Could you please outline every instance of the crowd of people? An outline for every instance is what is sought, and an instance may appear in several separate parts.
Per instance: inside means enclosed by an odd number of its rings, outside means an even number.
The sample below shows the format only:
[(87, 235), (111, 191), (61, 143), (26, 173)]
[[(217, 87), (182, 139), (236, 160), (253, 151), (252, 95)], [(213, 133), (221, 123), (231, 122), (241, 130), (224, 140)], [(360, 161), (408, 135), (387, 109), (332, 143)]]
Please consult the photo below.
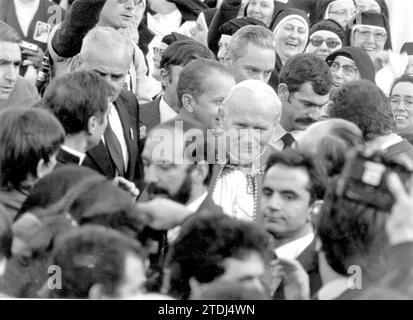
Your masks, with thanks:
[[(397, 0), (402, 6), (382, 0), (55, 0), (0, 0), (0, 298), (199, 300), (413, 299), (413, 48), (413, 34), (409, 34), (413, 13), (413, 0)], [(406, 25), (406, 34), (391, 33), (395, 18)]]

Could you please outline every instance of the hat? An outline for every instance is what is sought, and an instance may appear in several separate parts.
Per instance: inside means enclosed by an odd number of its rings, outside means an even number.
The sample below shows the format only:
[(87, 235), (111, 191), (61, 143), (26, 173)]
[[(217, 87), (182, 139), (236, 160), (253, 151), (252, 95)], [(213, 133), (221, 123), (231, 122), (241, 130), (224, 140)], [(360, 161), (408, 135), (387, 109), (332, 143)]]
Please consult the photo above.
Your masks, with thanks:
[(334, 33), (339, 37), (343, 44), (344, 46), (345, 38), (345, 33), (341, 26), (335, 21), (331, 19), (327, 19), (325, 20), (321, 20), (316, 22), (311, 25), (309, 32), (309, 36), (311, 37), (311, 35), (318, 31), (322, 30), (329, 31)]
[(325, 61), (332, 61), (338, 56), (344, 56), (354, 61), (362, 79), (370, 80), (371, 82), (375, 83), (375, 68), (373, 62), (369, 56), (364, 50), (360, 48), (347, 46), (340, 49), (334, 52), (327, 57)]
[(297, 19), (303, 22), (307, 27), (308, 30), (309, 26), (309, 21), (307, 17), (307, 14), (303, 10), (291, 8), (287, 8), (278, 12), (271, 24), (270, 27), (274, 34), (278, 31), (279, 27), (285, 22), (292, 19)]
[(351, 43), (351, 38), (353, 34), (355, 26), (364, 25), (372, 26), (381, 27), (385, 29), (387, 33), (387, 40), (384, 46), (384, 50), (392, 49), (391, 40), (391, 35), (389, 23), (387, 18), (382, 14), (372, 11), (367, 11), (356, 14), (348, 23), (349, 28), (346, 32), (347, 43), (350, 45)]
[(208, 6), (199, 0), (167, 0), (168, 2), (175, 3), (178, 9), (181, 13), (184, 21), (196, 21), (200, 13), (205, 10), (209, 8)]
[(258, 25), (267, 28), (267, 26), (261, 21), (254, 18), (248, 17), (241, 17), (243, 18), (239, 18), (233, 19), (222, 24), (219, 29), (219, 35), (229, 35), (231, 36), (240, 29), (245, 26), (252, 25)]
[(413, 42), (407, 42), (405, 43), (404, 43), (400, 51), (400, 53), (406, 52), (408, 56), (413, 55)]
[(204, 11), (203, 12), (208, 29), (215, 15), (218, 10), (217, 8), (211, 8)]

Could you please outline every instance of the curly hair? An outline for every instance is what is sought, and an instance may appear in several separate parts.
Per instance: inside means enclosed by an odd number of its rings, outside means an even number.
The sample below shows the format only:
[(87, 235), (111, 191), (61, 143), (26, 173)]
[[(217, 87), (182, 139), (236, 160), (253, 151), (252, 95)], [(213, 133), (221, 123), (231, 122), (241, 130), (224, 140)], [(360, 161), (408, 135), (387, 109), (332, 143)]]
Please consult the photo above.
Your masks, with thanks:
[(377, 137), (390, 134), (395, 129), (395, 121), (392, 109), (385, 95), (381, 89), (370, 81), (366, 80), (359, 80), (346, 83), (332, 95), (332, 103), (329, 109), (329, 116), (332, 118), (339, 118), (347, 120), (356, 124), (361, 130), (366, 141), (370, 141)]

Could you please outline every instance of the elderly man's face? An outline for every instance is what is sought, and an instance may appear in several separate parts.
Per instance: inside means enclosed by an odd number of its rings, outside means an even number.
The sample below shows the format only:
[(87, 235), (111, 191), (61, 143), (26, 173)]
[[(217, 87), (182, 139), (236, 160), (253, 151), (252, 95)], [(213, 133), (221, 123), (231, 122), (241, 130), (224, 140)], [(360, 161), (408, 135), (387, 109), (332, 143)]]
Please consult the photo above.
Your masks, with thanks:
[(112, 27), (116, 29), (122, 28), (126, 28), (130, 22), (134, 19), (134, 13), (136, 6), (140, 4), (143, 0), (106, 0), (105, 4), (101, 12), (100, 19), (101, 24), (103, 25)]
[(238, 83), (244, 80), (253, 79), (263, 81), (267, 84), (273, 71), (275, 67), (276, 54), (273, 49), (265, 48), (261, 48), (249, 42), (244, 49), (242, 56), (235, 60), (231, 61), (231, 68), (235, 78), (236, 82)]
[(84, 70), (94, 71), (100, 74), (107, 82), (110, 85), (111, 89), (110, 101), (112, 102), (116, 100), (121, 92), (121, 91), (124, 86), (125, 81), (130, 65), (130, 59), (127, 47), (125, 46), (120, 46), (118, 50), (104, 48), (103, 45), (96, 45), (96, 47), (90, 49), (87, 55), (83, 59), (81, 68)]
[(277, 117), (272, 99), (264, 98), (260, 99), (252, 94), (250, 90), (243, 88), (239, 88), (233, 95), (223, 106), (220, 116), (222, 126), (226, 133), (229, 146), (227, 146), (231, 162), (242, 164), (249, 164), (253, 159), (257, 158), (268, 144), (272, 135)]
[(14, 88), (19, 72), (19, 66), (21, 62), (21, 53), (19, 45), (17, 43), (7, 42), (2, 42), (1, 40), (0, 45), (0, 101), (4, 101), (8, 99), (10, 95)]

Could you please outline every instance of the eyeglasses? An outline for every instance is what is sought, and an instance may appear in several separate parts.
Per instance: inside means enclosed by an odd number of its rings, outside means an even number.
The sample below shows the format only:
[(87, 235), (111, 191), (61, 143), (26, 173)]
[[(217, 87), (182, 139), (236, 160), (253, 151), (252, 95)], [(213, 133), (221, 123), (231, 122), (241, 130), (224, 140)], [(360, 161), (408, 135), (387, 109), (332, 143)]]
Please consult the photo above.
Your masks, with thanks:
[(320, 47), (325, 41), (328, 48), (333, 49), (340, 45), (340, 42), (332, 38), (325, 39), (317, 37), (314, 37), (310, 39), (311, 44), (316, 47)]
[(409, 108), (413, 108), (413, 97), (403, 97), (403, 99), (402, 99), (398, 97), (390, 97), (388, 100), (392, 108), (396, 108), (399, 107), (401, 102), (403, 102), (404, 105)]
[(360, 39), (364, 41), (365, 41), (370, 38), (373, 33), (375, 41), (380, 42), (385, 42), (387, 39), (387, 34), (386, 32), (377, 30), (375, 31), (367, 29), (358, 29), (354, 32), (357, 32)]
[(349, 65), (341, 65), (337, 62), (333, 61), (334, 62), (329, 62), (330, 68), (330, 70), (333, 72), (337, 72), (341, 67), (343, 70), (344, 75), (349, 76), (356, 76), (358, 69), (359, 68)]

